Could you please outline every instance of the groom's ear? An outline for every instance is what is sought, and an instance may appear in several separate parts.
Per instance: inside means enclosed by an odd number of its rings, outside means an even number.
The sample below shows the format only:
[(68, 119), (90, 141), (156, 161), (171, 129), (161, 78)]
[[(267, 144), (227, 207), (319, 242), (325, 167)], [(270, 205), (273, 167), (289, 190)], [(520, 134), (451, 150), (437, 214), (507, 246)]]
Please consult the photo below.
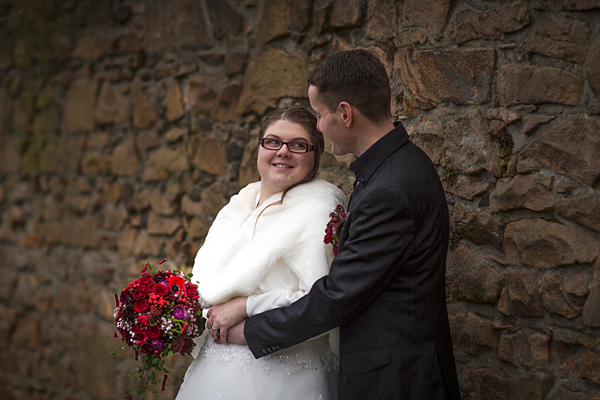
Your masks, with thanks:
[(346, 126), (349, 129), (352, 125), (354, 117), (354, 111), (352, 106), (347, 102), (341, 102), (338, 106), (341, 112), (340, 111), (340, 116), (343, 122)]

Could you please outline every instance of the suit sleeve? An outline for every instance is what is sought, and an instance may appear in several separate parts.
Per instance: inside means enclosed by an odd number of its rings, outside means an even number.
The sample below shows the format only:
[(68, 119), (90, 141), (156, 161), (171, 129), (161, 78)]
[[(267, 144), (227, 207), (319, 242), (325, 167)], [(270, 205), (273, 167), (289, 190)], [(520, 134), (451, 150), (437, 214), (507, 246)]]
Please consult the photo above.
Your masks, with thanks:
[(330, 274), (316, 281), (308, 294), (289, 306), (269, 311), (249, 318), (245, 325), (245, 337), (252, 352), (257, 358), (291, 346), (353, 320), (373, 302), (405, 264), (409, 253), (408, 249), (411, 245), (414, 228), (413, 214), (408, 201), (398, 190), (387, 187), (376, 187), (363, 194), (359, 206), (351, 210), (351, 215), (348, 219), (348, 236), (332, 265)]

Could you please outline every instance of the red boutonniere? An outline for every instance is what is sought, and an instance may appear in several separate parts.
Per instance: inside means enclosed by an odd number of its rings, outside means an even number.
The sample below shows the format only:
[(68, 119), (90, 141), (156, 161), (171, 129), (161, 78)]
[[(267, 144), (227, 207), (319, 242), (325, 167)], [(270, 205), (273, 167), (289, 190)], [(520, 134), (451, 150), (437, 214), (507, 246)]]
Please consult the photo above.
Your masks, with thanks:
[(324, 242), (327, 244), (332, 244), (334, 253), (336, 256), (342, 227), (347, 217), (347, 213), (343, 205), (338, 204), (334, 210), (329, 216), (331, 218), (326, 227), (325, 232)]

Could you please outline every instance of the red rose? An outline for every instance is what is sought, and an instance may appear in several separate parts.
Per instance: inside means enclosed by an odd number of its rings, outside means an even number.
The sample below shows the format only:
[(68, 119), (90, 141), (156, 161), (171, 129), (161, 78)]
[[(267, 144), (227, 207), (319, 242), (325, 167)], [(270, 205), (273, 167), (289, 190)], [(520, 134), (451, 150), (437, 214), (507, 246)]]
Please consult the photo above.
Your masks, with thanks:
[(148, 323), (148, 319), (147, 315), (139, 315), (138, 318), (138, 322), (142, 325), (147, 325)]
[(153, 285), (152, 289), (153, 293), (157, 295), (162, 296), (166, 295), (168, 293), (168, 289), (165, 284), (159, 283), (157, 283)]
[(149, 300), (147, 299), (139, 299), (141, 300), (137, 300), (133, 303), (133, 307), (134, 311), (139, 313), (140, 312), (146, 311), (149, 306)]
[(161, 337), (162, 333), (160, 329), (157, 325), (153, 325), (155, 326), (150, 326), (146, 329), (146, 333), (149, 338), (155, 340), (153, 339), (157, 339)]
[(151, 276), (145, 276), (139, 279), (138, 280), (141, 286), (145, 287), (150, 286), (153, 282), (153, 280)]
[(146, 294), (146, 288), (144, 287), (140, 287), (134, 291), (132, 295), (135, 300), (139, 300), (143, 298)]
[(197, 286), (193, 284), (189, 283), (187, 283), (185, 287), (186, 291), (186, 295), (191, 298), (194, 299), (198, 297), (197, 288)]

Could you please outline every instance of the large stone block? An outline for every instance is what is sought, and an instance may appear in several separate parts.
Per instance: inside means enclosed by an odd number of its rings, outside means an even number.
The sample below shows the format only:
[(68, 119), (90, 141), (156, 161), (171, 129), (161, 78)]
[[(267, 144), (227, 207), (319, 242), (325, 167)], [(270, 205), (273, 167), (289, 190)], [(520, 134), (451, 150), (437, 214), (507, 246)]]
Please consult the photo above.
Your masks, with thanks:
[(181, 118), (186, 113), (183, 106), (181, 86), (180, 86), (179, 82), (175, 82), (169, 89), (166, 97), (164, 101), (164, 105), (166, 109), (166, 117), (171, 123)]
[(308, 75), (307, 59), (300, 54), (292, 54), (276, 49), (269, 49), (259, 55), (252, 57), (246, 70), (244, 84), (239, 105), (239, 113), (243, 114), (253, 111), (263, 115), (268, 108), (275, 108), (279, 99), (283, 97), (295, 97), (306, 98), (308, 87), (306, 80)]
[(459, 245), (455, 250), (449, 252), (447, 264), (447, 289), (452, 301), (466, 300), (476, 303), (490, 303), (495, 304), (499, 299), (504, 283), (504, 277), (495, 271), (489, 261), (476, 255), (467, 247), (463, 245)]
[(128, 122), (131, 116), (131, 104), (128, 98), (125, 97), (117, 87), (105, 83), (102, 87), (99, 94), (98, 101), (94, 114), (94, 121), (99, 124), (115, 124)]
[(561, 283), (557, 275), (551, 274), (545, 278), (545, 282), (543, 300), (544, 308), (549, 311), (563, 316), (569, 319), (571, 319), (581, 314), (581, 308), (577, 306), (567, 298), (563, 292)]
[(188, 170), (189, 166), (186, 150), (183, 148), (175, 149), (165, 148), (163, 147), (150, 154), (146, 162), (142, 178), (145, 182), (166, 180), (172, 174), (180, 173)]
[(527, 369), (532, 369), (538, 367), (544, 366), (549, 364), (550, 357), (549, 336), (531, 329), (526, 328), (513, 334), (506, 334), (501, 336), (498, 348), (498, 356), (502, 359), (511, 363), (519, 367), (523, 367)]
[(588, 192), (574, 197), (557, 199), (555, 203), (556, 211), (561, 215), (577, 223), (588, 227), (600, 232), (600, 196), (595, 191), (591, 190)]
[(507, 261), (512, 264), (520, 263), (541, 268), (552, 268), (580, 263), (587, 264), (592, 263), (597, 257), (599, 249), (599, 241), (583, 231), (557, 223), (535, 218), (526, 218), (511, 223), (506, 226), (504, 240), (504, 245)]
[(581, 376), (583, 379), (587, 379), (591, 381), (597, 385), (600, 385), (600, 352), (587, 352), (585, 358), (583, 367), (581, 372)]
[(202, 4), (194, 0), (182, 0), (170, 3), (171, 11), (171, 18), (166, 22), (174, 28), (172, 30), (174, 47), (184, 50), (206, 49), (213, 46), (213, 39), (209, 30), (206, 16)]
[(88, 35), (79, 40), (72, 53), (71, 56), (75, 58), (79, 58), (88, 61), (96, 61), (102, 59), (108, 51), (108, 47), (103, 39), (97, 36), (93, 35)]
[(133, 120), (133, 124), (134, 128), (142, 129), (146, 129), (152, 126), (153, 123), (158, 119), (158, 115), (154, 107), (150, 102), (144, 93), (139, 80), (136, 80), (132, 86), (131, 91), (131, 96)]
[(455, 231), (460, 237), (470, 241), (478, 245), (491, 245), (501, 250), (502, 238), (502, 230), (498, 217), (482, 212), (472, 212), (459, 207), (455, 207), (453, 213), (453, 223)]
[(467, 49), (441, 50), (431, 50), (397, 53), (394, 60), (395, 74), (409, 91), (420, 108), (426, 110), (431, 109), (443, 102), (451, 102), (462, 105), (484, 104), (490, 102), (491, 92), (491, 86), (495, 71), (496, 55), (495, 49), (488, 48), (478, 49)]
[(361, 0), (335, 0), (333, 6), (330, 23), (333, 28), (351, 28), (360, 26), (363, 21), (363, 9)]
[(171, 235), (181, 227), (181, 221), (177, 219), (173, 218), (167, 218), (159, 216), (154, 213), (150, 213), (147, 224), (147, 230), (148, 234), (153, 235)]
[(600, 177), (600, 157), (596, 156), (600, 153), (600, 136), (596, 133), (600, 132), (600, 121), (578, 116), (571, 116), (563, 122), (550, 129), (533, 141), (523, 150), (522, 155), (536, 160), (543, 166), (557, 173), (566, 175), (586, 186), (592, 186)]
[(588, 52), (587, 58), (585, 63), (586, 71), (586, 76), (589, 83), (593, 91), (597, 97), (600, 97), (600, 35), (597, 35)]
[(558, 11), (580, 11), (587, 10), (600, 9), (600, 0), (555, 0), (551, 1), (545, 0), (532, 0), (531, 3), (534, 8), (539, 10)]
[(525, 5), (519, 2), (501, 7), (487, 9), (482, 11), (469, 6), (463, 3), (454, 11), (449, 26), (450, 35), (455, 42), (459, 44), (474, 39), (500, 39), (507, 33), (517, 31), (530, 24), (530, 17), (528, 9)]
[(146, 4), (145, 19), (145, 24), (144, 47), (150, 53), (158, 53), (168, 50), (170, 42), (170, 33), (169, 28), (171, 25), (171, 20), (169, 16), (168, 6), (171, 2), (168, 0), (154, 0)]
[(452, 341), (456, 349), (462, 350), (475, 356), (479, 356), (491, 350), (493, 345), (493, 335), (494, 329), (491, 321), (469, 312), (465, 314), (459, 314), (450, 318), (450, 325), (452, 337)]
[(505, 275), (506, 280), (507, 294), (513, 307), (515, 312), (519, 315), (527, 317), (542, 317), (544, 313), (542, 306), (542, 301), (538, 292), (539, 287), (537, 274), (532, 271), (516, 271), (514, 272), (507, 272)]
[(258, 42), (261, 46), (273, 40), (281, 38), (295, 32), (301, 32), (305, 30), (309, 23), (309, 18), (312, 4), (312, 0), (265, 0), (263, 7), (263, 11), (258, 24), (256, 33)]
[(257, 167), (258, 145), (258, 139), (254, 138), (249, 141), (245, 149), (242, 157), (242, 161), (240, 166), (239, 177), (239, 183), (240, 187), (245, 187), (247, 184), (261, 180)]
[(443, 34), (445, 25), (450, 8), (453, 3), (449, 0), (406, 0), (404, 4), (402, 22), (404, 27), (420, 27), (426, 30), (437, 40), (441, 39)]
[(206, 3), (213, 29), (213, 34), (216, 39), (232, 38), (244, 31), (244, 16), (241, 14), (226, 1), (210, 1)]
[(192, 164), (197, 168), (203, 171), (216, 175), (222, 175), (225, 173), (226, 165), (226, 158), (227, 138), (218, 137), (194, 136), (190, 141), (190, 156)]
[(587, 299), (583, 309), (583, 321), (587, 326), (596, 327), (600, 327), (600, 260), (597, 260), (595, 266), (594, 270), (594, 274), (590, 291)]
[(576, 106), (582, 104), (583, 88), (583, 82), (579, 77), (572, 73), (562, 69), (550, 67), (540, 67), (522, 64), (509, 64), (501, 67), (501, 96), (506, 106), (508, 107), (520, 104), (532, 104), (555, 103)]
[(387, 39), (395, 37), (397, 34), (397, 24), (396, 9), (393, 0), (372, 0), (367, 2), (367, 18), (365, 31), (368, 38), (373, 39)]
[(94, 127), (94, 111), (96, 103), (96, 95), (98, 88), (98, 82), (96, 79), (82, 78), (75, 81), (70, 87), (67, 93), (64, 109), (64, 122), (66, 129), (72, 132), (92, 130)]
[(134, 139), (127, 139), (116, 146), (113, 152), (111, 160), (111, 172), (116, 175), (123, 176), (134, 176), (140, 169), (140, 161), (136, 149)]
[(531, 52), (541, 54), (546, 56), (583, 64), (585, 57), (588, 39), (592, 33), (589, 23), (585, 21), (564, 17), (554, 16), (549, 19), (534, 26), (529, 36), (523, 45), (525, 49)]
[(459, 116), (444, 124), (444, 157), (442, 165), (455, 171), (456, 172), (461, 171), (471, 175), (477, 175), (486, 170), (491, 172), (495, 172), (499, 169), (495, 164), (491, 140), (487, 132), (487, 124), (485, 120), (477, 109), (468, 110), (465, 115)]
[(490, 194), (490, 209), (492, 212), (505, 211), (519, 209), (529, 209), (535, 211), (550, 211), (553, 209), (552, 188), (553, 179), (551, 175), (545, 174), (529, 174), (527, 175), (518, 175), (512, 178), (507, 178), (498, 180), (494, 189)]
[(444, 190), (457, 196), (468, 200), (472, 200), (479, 196), (483, 195), (494, 187), (491, 183), (478, 179), (474, 179), (465, 175), (461, 174), (452, 179), (443, 179), (442, 182)]

